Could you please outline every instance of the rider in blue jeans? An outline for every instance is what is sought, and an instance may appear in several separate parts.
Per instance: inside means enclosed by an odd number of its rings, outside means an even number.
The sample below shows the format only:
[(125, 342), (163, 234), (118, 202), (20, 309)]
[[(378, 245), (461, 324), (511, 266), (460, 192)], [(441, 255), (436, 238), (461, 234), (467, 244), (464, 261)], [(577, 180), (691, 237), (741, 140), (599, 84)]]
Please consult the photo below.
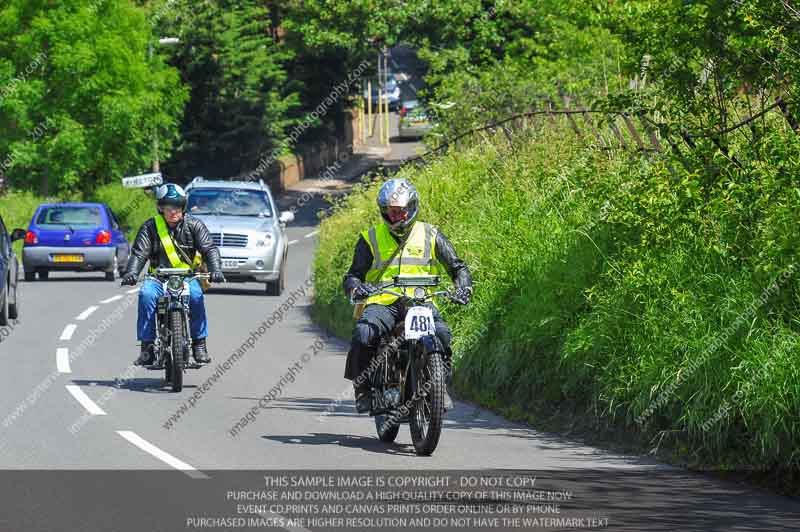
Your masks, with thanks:
[[(203, 222), (185, 213), (187, 199), (184, 190), (178, 185), (170, 183), (159, 187), (156, 192), (159, 213), (144, 223), (137, 234), (122, 282), (123, 285), (135, 285), (139, 275), (145, 264), (149, 259), (151, 267), (197, 267), (203, 258), (208, 266), (211, 283), (225, 282), (221, 269), (220, 254)], [(146, 365), (153, 363), (157, 303), (163, 292), (162, 284), (154, 280), (146, 279), (139, 292), (137, 337), (141, 344), (140, 356), (133, 364)], [(190, 284), (190, 329), (193, 357), (198, 364), (210, 363), (206, 342), (208, 331), (203, 294), (199, 281), (195, 279)]]

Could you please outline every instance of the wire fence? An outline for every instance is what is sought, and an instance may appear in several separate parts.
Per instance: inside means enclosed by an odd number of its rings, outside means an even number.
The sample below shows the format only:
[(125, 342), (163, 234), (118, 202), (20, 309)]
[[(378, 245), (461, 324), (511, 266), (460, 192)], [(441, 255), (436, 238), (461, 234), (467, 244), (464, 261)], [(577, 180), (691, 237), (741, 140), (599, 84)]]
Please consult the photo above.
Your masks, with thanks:
[[(565, 119), (578, 137), (592, 147), (607, 150), (623, 149), (640, 152), (664, 153), (666, 144), (678, 157), (684, 157), (680, 146), (685, 144), (691, 151), (697, 147), (697, 140), (709, 139), (727, 156), (728, 150), (721, 140), (724, 136), (746, 127), (752, 127), (753, 123), (778, 110), (794, 132), (798, 133), (798, 122), (789, 110), (789, 104), (780, 96), (773, 103), (733, 125), (721, 129), (700, 131), (689, 131), (683, 128), (654, 120), (644, 112), (635, 112), (628, 110), (601, 110), (584, 108), (572, 109), (555, 109), (551, 102), (548, 109), (539, 109), (516, 114), (464, 132), (447, 139), (425, 153), (405, 160), (400, 166), (420, 162), (427, 163), (431, 157), (466, 138), (482, 132), (494, 132), (501, 131), (511, 140), (514, 130), (524, 130), (530, 126), (529, 121), (544, 117), (552, 123)], [(600, 120), (593, 120), (592, 116), (599, 116)], [(733, 162), (741, 166), (733, 156)]]

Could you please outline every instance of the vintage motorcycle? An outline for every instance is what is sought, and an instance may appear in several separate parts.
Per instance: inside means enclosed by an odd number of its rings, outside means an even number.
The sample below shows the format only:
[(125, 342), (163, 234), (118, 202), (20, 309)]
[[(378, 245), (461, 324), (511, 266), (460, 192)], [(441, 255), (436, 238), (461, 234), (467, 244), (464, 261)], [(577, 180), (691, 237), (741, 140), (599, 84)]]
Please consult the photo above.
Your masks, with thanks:
[[(444, 297), (452, 300), (454, 295), (447, 291), (430, 291), (441, 283), (438, 275), (394, 276), (393, 282), (381, 286), (375, 293), (385, 293), (400, 297), (405, 309), (405, 316), (389, 334), (382, 338), (376, 354), (367, 370), (372, 396), (370, 415), (374, 417), (379, 440), (392, 443), (396, 438), (401, 423), (409, 422), (412, 439), (417, 455), (432, 455), (438, 444), (443, 424), (446, 369), (444, 359), (444, 348), (436, 336), (432, 309), (424, 304), (436, 297)], [(400, 288), (399, 293), (391, 288)]]
[(209, 279), (209, 273), (193, 273), (191, 269), (183, 268), (157, 268), (153, 274), (146, 275), (145, 279), (152, 279), (162, 284), (163, 296), (158, 299), (156, 318), (156, 338), (154, 342), (155, 362), (145, 368), (153, 370), (165, 370), (165, 382), (170, 384), (173, 392), (181, 392), (183, 385), (183, 375), (186, 369), (196, 369), (204, 366), (195, 363), (191, 355), (191, 342), (189, 332), (190, 317), (189, 296), (190, 292), (189, 283), (195, 279)]

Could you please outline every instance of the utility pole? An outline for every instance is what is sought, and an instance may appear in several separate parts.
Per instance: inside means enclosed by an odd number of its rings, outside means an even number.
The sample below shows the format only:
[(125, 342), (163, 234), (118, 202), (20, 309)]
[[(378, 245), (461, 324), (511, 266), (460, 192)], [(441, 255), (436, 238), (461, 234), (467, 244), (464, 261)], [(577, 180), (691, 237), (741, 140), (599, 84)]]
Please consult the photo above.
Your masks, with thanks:
[[(152, 171), (155, 173), (160, 172), (159, 147), (158, 125), (154, 125), (153, 142), (153, 156)], [(164, 45), (174, 45), (180, 43), (180, 39), (173, 37), (169, 37), (165, 38), (160, 38), (157, 43)], [(148, 41), (147, 61), (149, 65), (153, 56), (153, 43)]]

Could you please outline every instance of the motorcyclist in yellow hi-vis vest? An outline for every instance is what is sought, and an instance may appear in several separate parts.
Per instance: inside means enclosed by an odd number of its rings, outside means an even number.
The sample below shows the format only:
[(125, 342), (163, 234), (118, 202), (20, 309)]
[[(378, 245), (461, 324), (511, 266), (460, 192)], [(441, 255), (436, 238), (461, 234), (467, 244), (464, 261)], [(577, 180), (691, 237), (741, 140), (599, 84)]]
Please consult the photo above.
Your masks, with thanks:
[[(417, 220), (420, 196), (414, 186), (406, 179), (390, 179), (379, 190), (377, 201), (384, 222), (362, 232), (356, 246), (352, 264), (343, 281), (344, 294), (352, 300), (366, 298), (366, 304), (355, 325), (345, 370), (345, 378), (352, 380), (355, 390), (357, 412), (367, 412), (371, 402), (369, 384), (365, 373), (383, 335), (391, 331), (403, 317), (403, 306), (397, 303), (397, 296), (375, 293), (376, 287), (391, 280), (396, 275), (424, 275), (437, 274), (440, 267), (444, 268), (452, 279), (456, 289), (456, 298), (459, 303), (468, 304), (472, 293), (472, 279), (466, 264), (458, 257), (450, 241), (434, 226)], [(445, 362), (449, 384), (452, 374), (450, 360), (451, 331), (434, 305), (429, 304), (433, 311), (437, 337), (442, 343), (446, 354)], [(452, 399), (445, 393), (445, 409), (452, 409)]]
[[(220, 254), (203, 222), (185, 213), (187, 198), (183, 189), (175, 184), (169, 183), (160, 186), (156, 191), (159, 213), (142, 225), (133, 244), (125, 275), (122, 280), (122, 285), (136, 285), (138, 277), (148, 260), (151, 267), (196, 268), (203, 259), (207, 265), (211, 282), (220, 283), (225, 281), (221, 268)], [(146, 279), (139, 292), (137, 337), (141, 344), (140, 357), (133, 363), (139, 365), (149, 365), (154, 358), (153, 345), (155, 338), (156, 309), (158, 300), (164, 293), (161, 284), (152, 279)], [(190, 331), (192, 339), (192, 354), (198, 364), (208, 364), (211, 360), (207, 351), (207, 339), (208, 330), (202, 288), (196, 279), (190, 283)]]

